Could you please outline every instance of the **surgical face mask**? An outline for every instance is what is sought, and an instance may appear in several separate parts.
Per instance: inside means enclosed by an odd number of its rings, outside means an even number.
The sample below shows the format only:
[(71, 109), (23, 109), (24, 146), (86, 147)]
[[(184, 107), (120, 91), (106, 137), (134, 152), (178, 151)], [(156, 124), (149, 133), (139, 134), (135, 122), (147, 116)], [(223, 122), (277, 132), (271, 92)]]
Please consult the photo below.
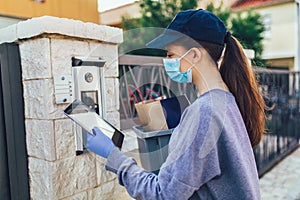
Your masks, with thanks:
[(180, 60), (190, 51), (187, 51), (184, 55), (179, 58), (169, 58), (163, 59), (163, 61), (165, 69), (166, 72), (171, 79), (177, 82), (184, 83), (188, 83), (192, 82), (192, 70), (190, 69), (194, 66), (192, 66), (184, 72), (181, 72), (180, 69)]

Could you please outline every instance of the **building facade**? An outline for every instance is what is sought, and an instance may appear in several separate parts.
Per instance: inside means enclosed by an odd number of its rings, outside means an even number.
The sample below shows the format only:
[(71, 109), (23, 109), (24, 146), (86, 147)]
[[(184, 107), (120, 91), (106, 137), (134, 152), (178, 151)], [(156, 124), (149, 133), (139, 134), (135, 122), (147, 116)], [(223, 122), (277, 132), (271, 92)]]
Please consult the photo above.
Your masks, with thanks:
[(132, 3), (128, 4), (112, 9), (102, 12), (99, 13), (100, 24), (102, 24), (117, 27), (122, 27), (122, 17), (125, 16), (132, 18), (138, 18), (141, 16), (140, 9), (138, 2), (134, 2), (136, 3)]
[(47, 15), (59, 17), (68, 18), (79, 20), (86, 22), (90, 22), (99, 23), (98, 4), (97, 0), (8, 0), (2, 0), (0, 3), (0, 28), (1, 28), (29, 18), (42, 16)]
[(250, 0), (246, 1), (238, 1), (231, 7), (236, 11), (242, 11), (248, 9), (253, 9), (259, 13), (262, 17), (265, 25), (264, 39), (263, 43), (264, 49), (262, 56), (262, 58), (267, 60), (269, 67), (274, 67), (279, 69), (300, 70), (299, 61), (299, 2), (292, 0)]

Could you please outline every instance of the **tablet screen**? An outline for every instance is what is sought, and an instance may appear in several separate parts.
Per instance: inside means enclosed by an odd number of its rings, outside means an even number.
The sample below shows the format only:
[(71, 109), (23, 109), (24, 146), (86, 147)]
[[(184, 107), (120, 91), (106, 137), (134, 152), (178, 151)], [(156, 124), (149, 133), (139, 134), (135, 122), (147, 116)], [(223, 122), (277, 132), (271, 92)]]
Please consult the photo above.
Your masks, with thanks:
[(91, 134), (93, 134), (92, 130), (94, 127), (98, 127), (102, 132), (112, 139), (114, 143), (117, 147), (121, 148), (123, 142), (124, 136), (119, 130), (100, 116), (93, 110), (89, 108), (89, 107), (79, 100), (75, 99), (64, 111), (64, 113), (77, 124), (83, 128), (85, 130)]

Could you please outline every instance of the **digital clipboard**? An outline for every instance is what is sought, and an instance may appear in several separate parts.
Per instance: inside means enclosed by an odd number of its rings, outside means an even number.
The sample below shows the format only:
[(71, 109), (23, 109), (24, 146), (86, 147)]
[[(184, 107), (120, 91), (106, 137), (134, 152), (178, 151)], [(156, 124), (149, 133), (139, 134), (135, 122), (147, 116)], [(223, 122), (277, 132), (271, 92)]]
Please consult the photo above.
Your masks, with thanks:
[(75, 99), (64, 111), (65, 115), (81, 127), (86, 131), (91, 134), (93, 134), (92, 128), (96, 127), (100, 129), (100, 130), (110, 138), (111, 138), (114, 144), (121, 149), (123, 142), (124, 138), (124, 134), (120, 131), (114, 126), (99, 115), (92, 109), (91, 109), (85, 104), (81, 101), (77, 99)]

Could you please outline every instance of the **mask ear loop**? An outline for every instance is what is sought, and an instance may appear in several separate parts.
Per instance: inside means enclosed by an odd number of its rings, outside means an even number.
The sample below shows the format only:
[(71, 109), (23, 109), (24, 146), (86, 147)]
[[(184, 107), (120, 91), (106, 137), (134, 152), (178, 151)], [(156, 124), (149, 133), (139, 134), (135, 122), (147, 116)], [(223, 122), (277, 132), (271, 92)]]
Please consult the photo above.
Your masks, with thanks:
[(194, 66), (195, 68), (195, 64), (191, 64), (193, 65), (186, 70), (186, 71), (191, 70)]
[(190, 48), (187, 52), (180, 57), (179, 56), (179, 60), (180, 60), (188, 54), (191, 50)]
[[(188, 51), (179, 58), (179, 61), (189, 53), (192, 49), (189, 49)], [(183, 72), (186, 72), (192, 69), (195, 65), (195, 63), (193, 64), (185, 71)]]

